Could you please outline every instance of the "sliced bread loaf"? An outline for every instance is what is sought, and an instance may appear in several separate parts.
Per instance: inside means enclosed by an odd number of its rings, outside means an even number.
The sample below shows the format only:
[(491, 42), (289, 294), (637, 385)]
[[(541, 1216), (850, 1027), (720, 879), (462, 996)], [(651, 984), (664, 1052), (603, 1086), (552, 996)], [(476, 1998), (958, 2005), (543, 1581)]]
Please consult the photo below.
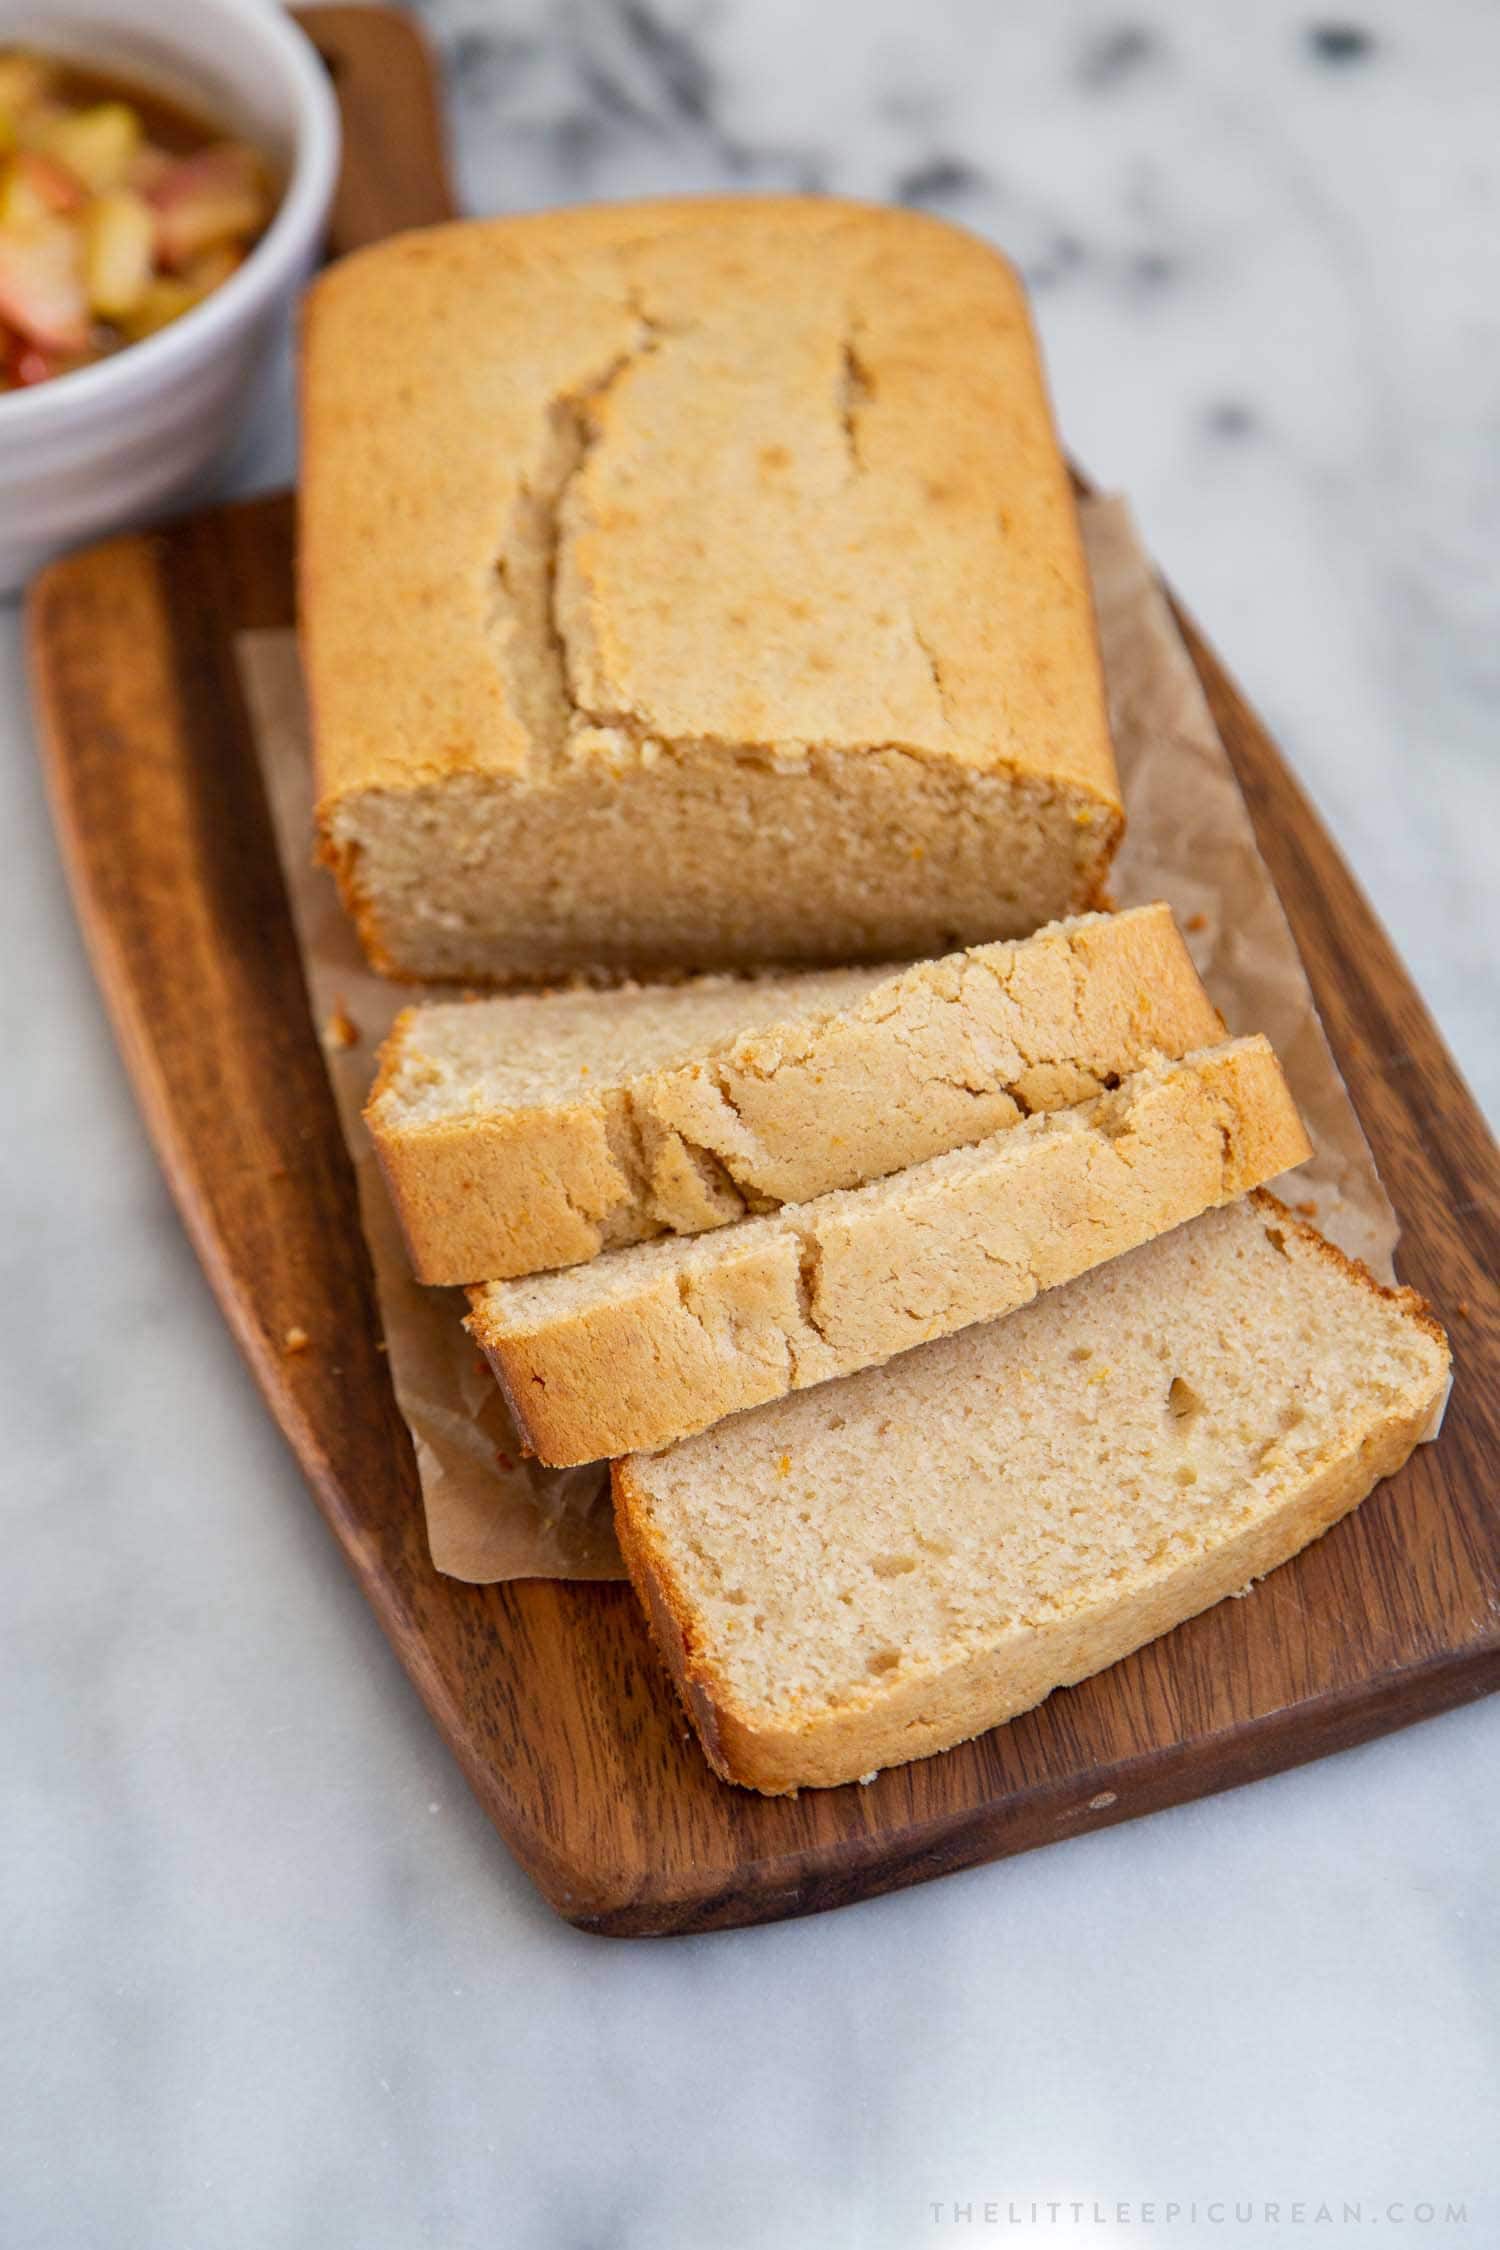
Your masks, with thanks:
[(805, 1397), (783, 1399), (661, 1454), (615, 1464), (616, 1523), (631, 1576), (711, 1762), (724, 1777), (771, 1793), (845, 1782), (946, 1747), (1008, 1719), (1250, 1583), (1315, 1539), (1397, 1467), (1431, 1426), (1444, 1398), (1449, 1356), (1442, 1331), (1412, 1292), (1386, 1292), (1267, 1195), (1200, 1218), (1045, 1296), (1010, 1318), (957, 1335)]
[(601, 992), (577, 991), (418, 1007), (401, 1014), (386, 1045), (366, 1117), (420, 1281), (440, 1284), (502, 1279), (575, 1263), (663, 1232), (700, 1233), (752, 1212), (854, 1186), (990, 1133), (1032, 1111), (1055, 1109), (1099, 1092), (1156, 1052), (1176, 1056), (1213, 1041), (1223, 1030), (1165, 904), (1057, 923), (1024, 942), (992, 944), (899, 970), (870, 969)]
[(856, 1190), (840, 1191), (697, 1239), (657, 1241), (610, 1253), (587, 1266), (472, 1290), (469, 1326), (497, 1372), (525, 1440), (543, 1461), (563, 1465), (667, 1444), (740, 1410), (878, 1362), (927, 1340), (1013, 1310), (1038, 1293), (1290, 1168), (1310, 1152), (1278, 1063), (1264, 1038), (1227, 1043), (1180, 1062), (1153, 1061), (1112, 1092), (1060, 1112), (1040, 1116)]

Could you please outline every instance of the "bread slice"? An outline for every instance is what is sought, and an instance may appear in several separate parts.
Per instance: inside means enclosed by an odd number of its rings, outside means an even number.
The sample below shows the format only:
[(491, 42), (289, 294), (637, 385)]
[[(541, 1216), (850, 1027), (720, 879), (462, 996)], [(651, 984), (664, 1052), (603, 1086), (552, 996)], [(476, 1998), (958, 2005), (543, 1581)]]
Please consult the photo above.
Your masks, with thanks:
[(1123, 820), (1079, 530), (1020, 279), (993, 247), (929, 216), (821, 198), (746, 197), (606, 205), (412, 231), (341, 261), (312, 289), (304, 331), (299, 600), (326, 850), (375, 965), (395, 975), (516, 982), (602, 966), (631, 972), (910, 959), (1011, 935), (1094, 904)]
[(711, 1763), (723, 1777), (771, 1793), (844, 1782), (951, 1745), (1010, 1718), (1255, 1580), (1316, 1538), (1404, 1461), (1441, 1409), (1449, 1365), (1446, 1338), (1418, 1297), (1382, 1288), (1264, 1194), (1201, 1217), (1046, 1295), (1010, 1318), (946, 1339), (808, 1396), (783, 1399), (661, 1454), (615, 1465), (616, 1525), (631, 1577)]
[(579, 1262), (663, 1232), (699, 1233), (745, 1215), (865, 1182), (990, 1133), (1032, 1111), (1054, 1109), (1100, 1092), (1155, 1051), (1176, 1057), (1223, 1034), (1165, 904), (1059, 923), (1023, 942), (995, 944), (900, 970), (847, 970), (744, 981), (719, 979), (602, 994), (584, 990), (417, 1007), (401, 1014), (385, 1046), (366, 1118), (419, 1280), (440, 1285), (501, 1279)]
[(1274, 1054), (1263, 1037), (1228, 1043), (1181, 1062), (1156, 1061), (1095, 1100), (1023, 1123), (857, 1190), (839, 1192), (699, 1238), (641, 1244), (572, 1270), (474, 1289), (468, 1325), (501, 1380), (524, 1440), (545, 1463), (567, 1464), (665, 1445), (751, 1406), (868, 1366), (937, 1336), (1007, 1313), (1049, 1288), (1275, 1176), (1307, 1157), (1308, 1145)]

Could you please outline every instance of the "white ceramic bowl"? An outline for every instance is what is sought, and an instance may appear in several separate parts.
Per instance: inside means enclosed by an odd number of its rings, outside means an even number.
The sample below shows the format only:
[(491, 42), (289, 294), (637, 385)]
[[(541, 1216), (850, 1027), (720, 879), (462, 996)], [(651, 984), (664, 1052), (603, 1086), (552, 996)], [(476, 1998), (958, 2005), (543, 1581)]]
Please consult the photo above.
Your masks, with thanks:
[(133, 522), (151, 519), (200, 482), (240, 429), (258, 375), (320, 248), (336, 176), (339, 146), (338, 115), (324, 67), (305, 35), (264, 0), (0, 0), (0, 46), (19, 44), (89, 62), (161, 90), (259, 148), (279, 170), (285, 188), (272, 225), (236, 273), (198, 306), (155, 335), (104, 361), (24, 390), (0, 394), (0, 593), (13, 590), (56, 553)]

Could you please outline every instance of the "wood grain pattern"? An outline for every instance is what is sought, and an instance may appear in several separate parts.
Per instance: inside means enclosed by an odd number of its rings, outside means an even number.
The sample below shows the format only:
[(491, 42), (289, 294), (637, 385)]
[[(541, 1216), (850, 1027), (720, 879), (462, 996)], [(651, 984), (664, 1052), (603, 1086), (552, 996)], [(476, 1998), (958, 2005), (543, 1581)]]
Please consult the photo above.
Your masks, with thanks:
[(435, 62), (418, 23), (393, 8), (333, 5), (297, 9), (297, 19), (317, 47), (333, 82), (343, 125), (343, 153), (329, 229), (329, 245), (335, 254), (347, 253), (410, 227), (439, 223), (454, 216)]
[[(307, 1004), (232, 650), (237, 631), (291, 622), (294, 521), (289, 501), (275, 497), (113, 542), (52, 567), (33, 592), (28, 625), (56, 824), (92, 957), (157, 1150), (223, 1309), (372, 1607), (498, 1829), (556, 1908), (580, 1926), (615, 1934), (664, 1934), (810, 1913), (1233, 1785), (1399, 1726), (1500, 1685), (1500, 1308), (1500, 1163), (1480, 1117), (1387, 940), (1271, 743), (1187, 620), (1184, 626), (1302, 949), (1329, 1032), (1403, 1225), (1402, 1267), (1450, 1322), (1457, 1384), (1443, 1438), (1251, 1601), (1228, 1603), (981, 1741), (855, 1787), (766, 1801), (714, 1781), (690, 1738), (625, 1588), (536, 1583), (477, 1589), (439, 1578), (428, 1562), (411, 1448), (387, 1380), (354, 1190)], [(399, 135), (412, 73), (371, 67), (358, 26), (381, 12), (335, 9), (345, 77), (365, 88), (358, 137)], [(434, 208), (399, 203), (356, 150), (338, 237), (346, 246)], [(299, 1325), (313, 1348), (289, 1359), (281, 1340)]]

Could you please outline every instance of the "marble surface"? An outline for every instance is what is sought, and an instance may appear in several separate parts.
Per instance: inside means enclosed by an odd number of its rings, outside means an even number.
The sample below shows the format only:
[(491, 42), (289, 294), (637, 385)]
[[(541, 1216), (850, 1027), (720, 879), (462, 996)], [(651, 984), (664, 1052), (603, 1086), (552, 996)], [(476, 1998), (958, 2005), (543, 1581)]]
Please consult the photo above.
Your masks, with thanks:
[[(701, 2250), (897, 2250), (938, 2241), (1277, 2243), (1487, 2244), (1500, 2239), (1500, 1955), (1495, 1936), (1500, 1705), (1479, 1706), (1259, 1787), (807, 1924), (648, 1947), (591, 1941), (554, 1922), (494, 1841), (339, 1564), (212, 1308), (144, 1141), (72, 925), (31, 752), (16, 620), (0, 618), (0, 942), (6, 1144), (0, 1391), (7, 1437), (0, 1622), (0, 2236), (6, 2250)], [(1351, 8), (963, 0), (618, 0), (612, 5), (436, 0), (468, 199), (483, 208), (703, 186), (810, 186), (922, 201), (995, 235), (1030, 276), (1068, 442), (1093, 473), (1130, 491), (1159, 554), (1275, 728), (1362, 876), (1476, 1086), (1500, 1105), (1495, 1031), (1500, 329), (1500, 15), (1472, 0)], [(284, 384), (254, 432), (239, 479), (274, 482), (290, 464)]]

